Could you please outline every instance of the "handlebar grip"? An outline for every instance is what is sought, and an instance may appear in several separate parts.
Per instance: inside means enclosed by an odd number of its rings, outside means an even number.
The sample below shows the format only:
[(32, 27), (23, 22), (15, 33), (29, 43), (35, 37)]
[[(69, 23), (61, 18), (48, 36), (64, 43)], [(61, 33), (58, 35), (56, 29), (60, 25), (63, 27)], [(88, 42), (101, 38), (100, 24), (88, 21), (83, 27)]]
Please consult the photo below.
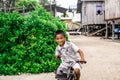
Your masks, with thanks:
[(80, 63), (85, 63), (86, 65), (87, 61), (80, 61)]

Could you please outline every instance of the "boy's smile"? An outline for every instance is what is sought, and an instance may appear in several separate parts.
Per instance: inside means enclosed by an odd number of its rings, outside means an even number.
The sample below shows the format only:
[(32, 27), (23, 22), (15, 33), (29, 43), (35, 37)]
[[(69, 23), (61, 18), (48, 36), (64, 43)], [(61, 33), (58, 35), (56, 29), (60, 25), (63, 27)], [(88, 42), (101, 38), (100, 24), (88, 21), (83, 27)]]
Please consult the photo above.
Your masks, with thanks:
[(64, 44), (66, 39), (65, 36), (61, 35), (63, 34), (60, 34), (56, 35), (55, 39), (59, 46), (63, 47)]

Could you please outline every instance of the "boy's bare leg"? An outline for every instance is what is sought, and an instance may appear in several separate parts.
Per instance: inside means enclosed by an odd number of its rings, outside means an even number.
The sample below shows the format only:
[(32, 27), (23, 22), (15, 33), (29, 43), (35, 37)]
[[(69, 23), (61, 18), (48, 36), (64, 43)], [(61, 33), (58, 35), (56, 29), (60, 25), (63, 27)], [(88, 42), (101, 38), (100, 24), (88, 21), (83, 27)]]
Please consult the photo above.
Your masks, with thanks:
[(74, 72), (76, 75), (77, 80), (79, 80), (80, 76), (80, 69), (76, 68), (75, 70), (74, 68)]

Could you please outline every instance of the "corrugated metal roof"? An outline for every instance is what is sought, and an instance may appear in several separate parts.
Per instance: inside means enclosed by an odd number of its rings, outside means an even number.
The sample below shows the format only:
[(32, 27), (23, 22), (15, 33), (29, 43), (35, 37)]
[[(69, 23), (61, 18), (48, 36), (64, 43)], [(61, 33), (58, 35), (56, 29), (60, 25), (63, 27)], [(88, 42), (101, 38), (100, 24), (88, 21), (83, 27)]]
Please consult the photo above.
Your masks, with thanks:
[[(58, 6), (54, 5), (52, 5), (52, 10), (54, 11), (56, 7), (57, 12), (65, 13), (68, 9)], [(44, 7), (46, 8), (44, 9), (48, 9), (46, 10), (50, 11), (50, 5), (48, 5)]]

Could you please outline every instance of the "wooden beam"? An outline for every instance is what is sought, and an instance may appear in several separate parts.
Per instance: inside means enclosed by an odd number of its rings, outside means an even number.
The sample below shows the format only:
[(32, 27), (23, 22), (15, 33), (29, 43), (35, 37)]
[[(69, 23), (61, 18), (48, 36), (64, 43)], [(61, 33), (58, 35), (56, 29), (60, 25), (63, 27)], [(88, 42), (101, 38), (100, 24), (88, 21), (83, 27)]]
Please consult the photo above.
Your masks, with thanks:
[(120, 18), (120, 17), (115, 18), (105, 19), (105, 21), (115, 20), (119, 20)]
[(106, 29), (106, 27), (103, 28), (97, 31), (90, 34), (89, 36), (92, 36)]

